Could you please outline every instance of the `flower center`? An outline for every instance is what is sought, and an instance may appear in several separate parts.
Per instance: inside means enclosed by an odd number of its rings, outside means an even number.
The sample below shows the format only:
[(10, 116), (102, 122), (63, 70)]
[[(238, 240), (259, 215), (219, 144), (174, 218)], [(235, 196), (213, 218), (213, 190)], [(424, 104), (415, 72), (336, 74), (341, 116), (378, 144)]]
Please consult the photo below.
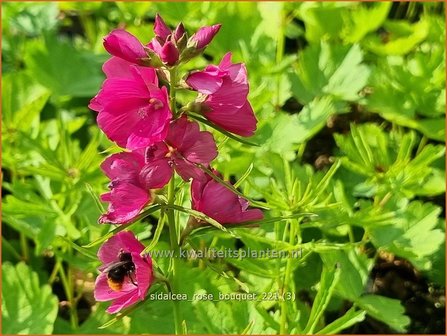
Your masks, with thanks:
[(143, 119), (147, 118), (151, 111), (156, 110), (158, 110), (164, 107), (164, 105), (162, 101), (156, 98), (150, 98), (149, 101), (149, 106), (145, 106), (140, 108), (137, 112), (138, 117), (141, 119)]
[(165, 156), (165, 157), (170, 158), (174, 155), (177, 150), (178, 149), (171, 147), (173, 146), (167, 145), (168, 151)]
[(153, 109), (157, 110), (163, 108), (164, 106), (163, 102), (160, 100), (156, 98), (150, 98), (149, 102), (153, 108)]
[(140, 119), (144, 119), (148, 116), (149, 112), (149, 107), (145, 106), (145, 107), (140, 108), (137, 113), (137, 114)]

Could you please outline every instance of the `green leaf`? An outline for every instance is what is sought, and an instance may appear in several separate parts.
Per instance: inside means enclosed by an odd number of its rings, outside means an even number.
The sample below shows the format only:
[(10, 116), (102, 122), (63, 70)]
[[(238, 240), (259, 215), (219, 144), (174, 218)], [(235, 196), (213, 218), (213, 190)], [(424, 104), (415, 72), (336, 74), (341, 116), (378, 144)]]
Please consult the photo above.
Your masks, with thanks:
[(44, 87), (40, 85), (31, 77), (26, 73), (21, 71), (13, 74), (5, 74), (2, 80), (2, 90), (3, 94), (2, 103), (2, 118), (5, 122), (4, 127), (9, 128), (19, 129), (24, 131), (28, 131), (34, 120), (42, 110), (48, 98), (48, 92)]
[(404, 315), (405, 309), (398, 300), (385, 297), (377, 295), (364, 295), (355, 300), (355, 302), (358, 306), (366, 311), (368, 315), (369, 315), (376, 319), (385, 323), (399, 333), (406, 333), (406, 328), (410, 323), (410, 319)]
[(387, 31), (389, 35), (389, 39), (387, 43), (383, 43), (379, 36), (371, 36), (369, 39), (365, 40), (363, 44), (366, 48), (375, 53), (382, 56), (389, 55), (404, 55), (408, 53), (413, 49), (427, 37), (429, 30), (429, 25), (426, 20), (422, 20), (414, 24), (411, 24), (405, 21), (386, 21), (384, 27)]
[(332, 268), (324, 267), (322, 273), (318, 292), (313, 303), (310, 315), (306, 326), (303, 333), (308, 334), (313, 334), (316, 327), (325, 310), (328, 305), (331, 298), (334, 290), (339, 280), (341, 271), (339, 267), (335, 266), (335, 271), (332, 266)]
[(316, 98), (306, 105), (300, 113), (292, 115), (284, 114), (279, 115), (270, 123), (273, 128), (272, 133), (270, 137), (263, 146), (268, 146), (272, 152), (283, 154), (293, 150), (296, 145), (304, 143), (310, 139), (325, 126), (330, 116), (337, 113), (331, 98), (326, 96), (322, 98)]
[(203, 213), (195, 210), (175, 205), (164, 205), (163, 207), (165, 208), (177, 210), (188, 214), (200, 220), (205, 222), (222, 231), (229, 234), (234, 237), (235, 236), (233, 232), (226, 230), (228, 229), (217, 221)]
[(334, 334), (338, 334), (340, 331), (350, 327), (355, 324), (360, 322), (364, 320), (366, 313), (364, 310), (358, 310), (353, 307), (347, 311), (344, 315), (332, 322), (327, 325), (316, 333), (322, 335)]
[(342, 38), (347, 42), (352, 43), (361, 42), (364, 37), (369, 33), (376, 31), (383, 23), (387, 17), (392, 4), (391, 2), (380, 2), (376, 3), (372, 3), (367, 7), (360, 4), (353, 10), (348, 13), (345, 13), (344, 17), (346, 21), (343, 31), (341, 33)]
[(65, 237), (59, 236), (56, 238), (70, 246), (83, 255), (89, 258), (94, 260), (98, 260), (98, 259), (97, 255), (82, 247), (73, 242), (72, 240)]
[[(292, 84), (292, 91), (295, 98), (303, 104), (309, 103), (316, 97), (327, 95), (331, 96), (336, 101), (355, 101), (359, 100), (359, 93), (367, 83), (370, 73), (369, 67), (362, 63), (363, 59), (363, 53), (358, 45), (349, 46), (337, 45), (333, 45), (323, 42), (321, 44), (312, 45), (308, 47), (301, 53), (294, 73), (289, 73), (289, 78)], [(343, 104), (336, 109), (342, 111), (346, 109)]]
[(337, 37), (343, 29), (344, 22), (343, 17), (346, 7), (350, 6), (353, 4), (343, 3), (333, 3), (323, 2), (319, 3), (315, 2), (304, 2), (299, 9), (300, 18), (304, 21), (306, 34), (305, 33), (306, 40), (315, 43), (317, 43), (323, 40), (333, 39)]
[(441, 208), (429, 203), (424, 203), (416, 201), (401, 209), (399, 216), (403, 219), (396, 224), (374, 229), (370, 232), (372, 241), (376, 247), (380, 247), (394, 254), (407, 259), (417, 266), (430, 269), (430, 261), (429, 257), (437, 251), (445, 240), (445, 233), (436, 227), (440, 218)]
[(150, 243), (141, 253), (141, 255), (142, 255), (150, 251), (155, 247), (159, 240), (163, 230), (165, 222), (165, 216), (160, 216), (155, 232)]
[(14, 266), (9, 263), (2, 264), (2, 334), (51, 334), (53, 330), (53, 325), (57, 315), (58, 309), (58, 301), (55, 295), (53, 295), (50, 286), (46, 285), (42, 286), (39, 285), (38, 275), (34, 272), (25, 264), (22, 262)]
[(281, 27), (281, 23), (282, 15), (284, 4), (280, 2), (258, 2), (257, 5), (260, 14), (262, 18), (258, 29), (262, 29), (263, 33), (274, 39), (278, 37)]
[(429, 138), (445, 142), (445, 50), (436, 45), (426, 47), (426, 52), (419, 51), (406, 57), (391, 57), (379, 59), (378, 65), (375, 69), (371, 78), (372, 93), (366, 101), (367, 109), (379, 114), (384, 118), (400, 125), (417, 129)]
[(339, 250), (341, 251), (319, 252), (324, 264), (328, 267), (333, 267), (333, 265), (338, 264), (341, 272), (339, 281), (336, 287), (336, 293), (344, 298), (354, 301), (362, 294), (368, 278), (370, 268), (372, 267), (373, 260), (369, 259), (363, 254), (357, 253), (355, 249), (345, 251)]
[(43, 85), (58, 95), (68, 95), (76, 97), (91, 97), (95, 95), (99, 88), (103, 77), (100, 72), (101, 66), (92, 55), (84, 54), (73, 47), (68, 41), (64, 41), (53, 36), (46, 36), (44, 46), (37, 44), (30, 46), (28, 51), (25, 56), (27, 65), (35, 78)]
[(334, 138), (341, 151), (347, 157), (342, 158), (342, 164), (348, 169), (356, 173), (368, 177), (362, 188), (367, 187), (374, 192), (370, 195), (384, 195), (389, 192), (401, 196), (410, 198), (426, 191), (420, 188), (433, 176), (432, 162), (442, 157), (445, 151), (444, 146), (430, 144), (426, 145), (420, 144), (417, 154), (412, 158), (417, 142), (417, 137), (415, 132), (404, 133), (398, 130), (387, 133), (376, 124), (367, 123), (359, 126), (351, 125), (351, 133), (344, 135), (335, 134)]
[(27, 4), (23, 3), (6, 3), (1, 7), (4, 11), (3, 16), (6, 22), (8, 22), (7, 28), (11, 31), (32, 36), (37, 36), (47, 31), (54, 29), (58, 22), (58, 9), (56, 3), (31, 3)]

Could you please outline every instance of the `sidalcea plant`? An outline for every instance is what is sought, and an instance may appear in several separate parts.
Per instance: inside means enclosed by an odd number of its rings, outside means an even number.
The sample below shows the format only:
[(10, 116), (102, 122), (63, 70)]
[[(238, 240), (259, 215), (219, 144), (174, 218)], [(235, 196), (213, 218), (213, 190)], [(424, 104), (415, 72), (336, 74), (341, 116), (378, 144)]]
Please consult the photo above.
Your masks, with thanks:
[[(175, 222), (174, 209), (181, 208), (176, 205), (174, 177), (176, 173), (186, 182), (191, 182), (192, 208), (189, 213), (201, 216), (190, 219), (185, 227), (182, 239), (191, 232), (193, 227), (208, 225), (204, 217), (223, 224), (232, 224), (264, 219), (260, 209), (249, 209), (249, 202), (239, 194), (231, 184), (222, 180), (217, 172), (211, 168), (211, 163), (218, 155), (216, 143), (211, 132), (201, 130), (198, 122), (190, 117), (204, 121), (236, 139), (240, 136), (250, 136), (254, 134), (257, 121), (247, 98), (249, 90), (246, 67), (243, 63), (231, 63), (231, 53), (227, 53), (218, 65), (209, 65), (203, 70), (191, 71), (180, 84), (180, 66), (191, 59), (200, 55), (220, 29), (220, 25), (201, 28), (189, 38), (182, 23), (172, 31), (158, 14), (154, 26), (155, 37), (145, 46), (136, 37), (124, 30), (113, 30), (104, 40), (104, 47), (112, 56), (103, 66), (106, 79), (97, 95), (91, 101), (89, 107), (98, 112), (97, 120), (99, 126), (109, 139), (114, 142), (124, 150), (110, 156), (102, 163), (101, 168), (110, 180), (109, 191), (101, 196), (102, 201), (109, 203), (107, 212), (100, 217), (99, 223), (130, 224), (145, 215), (144, 209), (156, 203), (164, 210), (162, 217), (166, 215), (169, 225), (171, 249), (178, 254), (180, 225)], [(146, 249), (129, 230), (113, 235), (100, 249), (98, 255), (104, 265), (96, 282), (95, 298), (99, 301), (114, 300), (107, 312), (115, 313), (145, 298), (149, 287), (155, 278), (150, 257), (142, 253)], [(183, 89), (198, 91), (198, 98), (177, 109), (176, 90)], [(164, 280), (173, 292), (177, 291), (176, 261), (174, 257), (170, 273)], [(175, 331), (180, 333), (182, 320), (178, 304), (174, 302)]]

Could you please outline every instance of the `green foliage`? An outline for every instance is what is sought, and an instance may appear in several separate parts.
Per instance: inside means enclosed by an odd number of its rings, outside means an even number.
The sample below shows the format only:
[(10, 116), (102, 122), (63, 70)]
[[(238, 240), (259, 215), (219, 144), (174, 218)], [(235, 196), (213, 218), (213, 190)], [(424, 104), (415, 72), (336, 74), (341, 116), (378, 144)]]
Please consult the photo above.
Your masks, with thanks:
[(410, 261), (422, 269), (431, 268), (430, 256), (438, 250), (445, 239), (445, 233), (438, 228), (439, 217), (441, 209), (429, 203), (423, 203), (415, 201), (403, 206), (399, 216), (401, 220), (394, 225), (389, 225), (371, 230), (371, 239), (376, 246), (384, 249), (394, 254), (402, 257)]
[[(9, 263), (4, 263), (2, 268), (2, 334), (51, 334), (53, 330), (53, 324), (56, 318), (58, 310), (58, 302), (56, 296), (52, 294), (51, 288), (47, 285), (40, 286), (37, 274), (30, 269), (26, 264), (20, 263), (14, 266)], [(13, 292), (13, 296), (7, 295)]]
[[(335, 135), (335, 139), (340, 149), (346, 156), (341, 160), (345, 167), (355, 173), (368, 177), (359, 191), (359, 196), (368, 192), (372, 194), (383, 195), (390, 192), (412, 198), (416, 195), (436, 195), (445, 192), (444, 186), (430, 183), (430, 179), (436, 178), (436, 168), (431, 166), (432, 163), (443, 156), (445, 152), (444, 146), (431, 144), (424, 146), (417, 143), (417, 138), (414, 132), (405, 133), (398, 131), (393, 131), (388, 134), (376, 124), (366, 124), (359, 126), (352, 125), (350, 135)], [(413, 152), (418, 144), (417, 152), (414, 157)], [(433, 188), (428, 190), (427, 186)]]
[(100, 74), (101, 63), (89, 53), (83, 53), (75, 50), (69, 42), (61, 40), (51, 35), (44, 38), (44, 43), (31, 44), (25, 60), (27, 62), (30, 71), (39, 82), (50, 89), (57, 95), (69, 95), (75, 97), (90, 97), (95, 94), (104, 77)]
[(366, 65), (362, 64), (363, 54), (359, 45), (346, 46), (338, 45), (333, 45), (323, 42), (320, 45), (316, 44), (309, 47), (301, 53), (296, 70), (290, 76), (292, 84), (292, 92), (297, 99), (304, 104), (309, 103), (316, 97), (328, 95), (334, 99), (340, 101), (354, 101), (359, 99), (358, 93), (367, 83), (370, 71)]
[(391, 327), (398, 332), (405, 332), (408, 325), (410, 321), (408, 317), (404, 315), (404, 309), (401, 305), (398, 300), (392, 299), (386, 297), (375, 295), (366, 295), (359, 298), (356, 302), (358, 306), (365, 310), (368, 314), (377, 319), (387, 324)]

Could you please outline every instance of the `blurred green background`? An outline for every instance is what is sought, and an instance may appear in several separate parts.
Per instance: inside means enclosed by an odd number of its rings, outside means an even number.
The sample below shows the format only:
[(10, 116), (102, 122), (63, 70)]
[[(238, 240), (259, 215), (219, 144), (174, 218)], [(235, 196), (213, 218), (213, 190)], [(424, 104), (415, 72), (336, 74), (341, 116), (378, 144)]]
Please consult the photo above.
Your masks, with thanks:
[[(2, 2), (2, 303), (3, 333), (78, 333), (173, 333), (171, 303), (150, 301), (109, 328), (97, 329), (111, 318), (104, 312), (106, 305), (94, 303), (92, 294), (97, 264), (94, 249), (79, 248), (108, 233), (110, 226), (96, 224), (102, 206), (96, 196), (105, 191), (107, 182), (98, 167), (106, 154), (118, 151), (97, 128), (95, 114), (86, 107), (103, 82), (102, 63), (108, 58), (101, 39), (115, 27), (125, 28), (146, 44), (151, 38), (155, 13), (159, 12), (172, 28), (181, 20), (190, 33), (205, 25), (221, 23), (223, 27), (203, 56), (188, 64), (187, 69), (200, 69), (210, 62), (217, 64), (227, 51), (233, 52), (233, 61), (247, 63), (251, 91), (249, 97), (259, 121), (257, 134), (250, 140), (261, 146), (248, 147), (215, 133), (220, 152), (216, 165), (226, 178), (236, 180), (251, 171), (241, 190), (252, 198), (265, 201), (272, 210), (266, 217), (286, 215), (294, 211), (317, 213), (317, 217), (283, 225), (266, 224), (251, 230), (235, 229), (238, 240), (220, 231), (194, 238), (199, 246), (242, 248), (278, 247), (279, 242), (299, 242), (305, 257), (291, 262), (272, 260), (211, 260), (205, 265), (194, 260), (184, 261), (184, 291), (191, 294), (199, 292), (274, 291), (281, 289), (284, 273), (291, 276), (287, 290), (297, 294), (296, 302), (182, 302), (188, 333), (278, 333), (285, 318), (288, 333), (318, 332), (383, 333), (445, 333), (445, 19), (443, 2), (374, 3), (338, 2), (325, 3), (307, 2), (103, 2)], [(157, 214), (133, 228), (146, 245), (153, 238)], [(338, 279), (329, 279), (327, 270), (337, 263), (342, 266)], [(163, 232), (156, 249), (166, 248), (168, 239)], [(290, 227), (300, 224), (300, 229), (291, 241)], [(326, 303), (317, 295), (331, 292)], [(180, 96), (180, 102), (187, 102), (192, 96)], [(187, 189), (183, 201), (189, 205)], [(158, 260), (162, 268), (166, 261)]]

